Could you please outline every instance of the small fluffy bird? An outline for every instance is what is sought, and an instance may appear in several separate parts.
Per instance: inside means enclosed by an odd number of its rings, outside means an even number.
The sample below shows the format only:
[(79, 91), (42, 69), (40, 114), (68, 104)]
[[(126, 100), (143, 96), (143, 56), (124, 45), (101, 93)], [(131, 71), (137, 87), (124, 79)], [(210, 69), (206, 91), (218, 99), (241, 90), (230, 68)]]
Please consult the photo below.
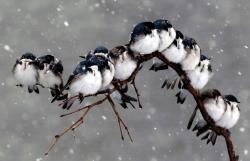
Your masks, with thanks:
[(54, 97), (55, 95), (59, 94), (59, 93), (63, 86), (63, 81), (62, 76), (63, 70), (63, 66), (60, 60), (51, 55), (45, 55), (35, 59), (36, 64), (38, 67), (39, 78), (38, 83), (43, 87), (49, 88), (52, 96)]
[(180, 62), (181, 65), (183, 70), (185, 71), (190, 70), (192, 70), (199, 64), (200, 60), (201, 50), (196, 41), (192, 38), (185, 37), (183, 41), (182, 42), (184, 46), (185, 51), (187, 52), (186, 56), (183, 61)]
[(162, 55), (171, 62), (176, 63), (181, 63), (179, 62), (183, 61), (187, 54), (187, 52), (184, 47), (183, 41), (184, 37), (182, 33), (181, 32), (177, 30), (176, 32), (176, 36), (174, 41), (173, 42), (169, 47), (162, 51)]
[[(78, 97), (81, 102), (84, 97), (84, 96), (89, 95), (96, 94), (103, 86), (102, 76), (101, 71), (101, 66), (99, 66), (99, 62), (95, 60), (84, 60), (79, 63), (73, 72), (69, 77), (67, 82), (63, 88), (60, 92), (61, 93), (66, 89), (68, 89), (68, 93), (66, 95), (66, 100), (64, 100), (64, 103), (62, 107), (64, 109), (70, 109), (70, 108), (74, 102), (74, 100), (71, 96), (79, 95), (78, 96)], [(60, 95), (56, 95), (52, 101), (53, 102), (58, 99), (59, 99)], [(65, 97), (65, 94), (64, 96), (61, 97)]]
[(93, 54), (91, 53), (87, 56), (87, 60), (93, 61), (97, 63), (98, 63), (99, 68), (101, 69), (102, 79), (102, 86), (101, 90), (103, 90), (107, 89), (114, 77), (115, 73), (115, 68), (113, 63), (109, 57), (109, 52), (107, 48), (102, 46), (98, 46), (94, 51)]
[(134, 55), (132, 51), (129, 49), (128, 45), (123, 45), (125, 46), (118, 46), (114, 48), (110, 51), (109, 56), (113, 62), (115, 67), (115, 76), (114, 74), (115, 79), (122, 81), (123, 81), (129, 78), (135, 70), (137, 66), (137, 60), (136, 60)]
[[(212, 68), (210, 63), (210, 59), (205, 56), (206, 55), (201, 55), (199, 64), (192, 70), (190, 70), (186, 71), (188, 77), (190, 81), (190, 84), (198, 91), (199, 91), (205, 87), (205, 86), (212, 77), (213, 75)], [(187, 93), (184, 88), (183, 90), (181, 87), (180, 93), (179, 91), (176, 95), (177, 97), (177, 103), (179, 103), (183, 104), (186, 98), (187, 94)]]
[(186, 71), (191, 84), (196, 90), (200, 90), (203, 89), (208, 82), (212, 77), (213, 76), (212, 67), (210, 63), (210, 59), (205, 56), (206, 55), (201, 55), (199, 64), (196, 66), (194, 70), (192, 70)]
[(134, 53), (138, 53), (142, 55), (147, 54), (149, 54), (158, 50), (159, 48), (160, 42), (160, 38), (158, 34), (157, 30), (152, 22), (141, 22), (135, 26), (131, 34), (131, 38), (130, 40), (129, 47)]
[[(184, 38), (183, 34), (180, 31), (176, 30), (176, 36), (174, 40), (171, 45), (167, 48), (165, 50), (161, 51), (162, 55), (171, 62), (175, 63), (179, 63), (185, 59), (187, 52), (184, 48), (184, 44), (182, 43)], [(153, 70), (157, 72), (159, 70), (163, 70), (168, 69), (168, 66), (164, 63), (153, 63), (149, 70)]]
[(17, 59), (12, 71), (13, 74), (15, 78), (18, 82), (17, 86), (24, 87), (22, 86), (27, 86), (28, 88), (28, 92), (31, 93), (34, 91), (37, 93), (39, 93), (39, 88), (38, 90), (37, 84), (39, 77), (36, 65), (34, 64), (34, 60), (36, 59), (35, 55), (31, 53), (25, 53), (18, 59)]
[(225, 112), (221, 118), (216, 122), (216, 126), (217, 125), (224, 128), (229, 129), (236, 125), (237, 121), (238, 122), (240, 115), (240, 109), (238, 104), (240, 103), (234, 95), (226, 95), (225, 94), (224, 99), (226, 103), (226, 107)]
[[(235, 96), (231, 95), (226, 95), (222, 96), (217, 92), (217, 97), (213, 100), (205, 99), (204, 106), (208, 114), (214, 121), (216, 125), (226, 129), (229, 129), (236, 125), (239, 119), (240, 115), (240, 109), (238, 105), (240, 103)], [(193, 130), (193, 131), (197, 130), (197, 136), (203, 134), (210, 129), (210, 126), (203, 120), (197, 123)], [(217, 135), (214, 131), (211, 131), (202, 137), (202, 140), (207, 139), (207, 145), (210, 141), (213, 145), (216, 143)], [(188, 127), (191, 127), (192, 122), (191, 124), (193, 117), (190, 122), (190, 126)], [(203, 96), (207, 97), (205, 95), (201, 95)]]
[[(128, 45), (123, 45), (125, 46), (118, 46), (114, 48), (110, 51), (109, 56), (112, 60), (114, 64), (115, 68), (115, 74), (114, 78), (119, 81), (123, 81), (128, 79), (131, 76), (138, 66), (137, 60), (135, 58), (133, 51), (131, 51)], [(121, 91), (126, 91), (127, 93), (127, 89), (128, 87), (126, 86), (122, 89), (112, 95), (113, 96), (116, 98), (119, 98), (120, 102), (121, 105), (125, 108), (127, 108), (126, 102), (132, 105), (134, 107), (132, 103), (130, 102), (135, 102), (138, 100), (140, 109), (142, 107), (140, 103), (139, 96), (135, 83), (134, 79), (132, 82), (133, 85), (137, 95), (137, 99), (125, 94), (126, 93)]]
[(153, 22), (153, 23), (155, 27), (156, 31), (157, 30), (160, 40), (160, 42), (159, 46), (158, 51), (161, 52), (167, 48), (172, 44), (176, 37), (176, 32), (172, 25), (168, 20), (163, 19), (159, 19)]

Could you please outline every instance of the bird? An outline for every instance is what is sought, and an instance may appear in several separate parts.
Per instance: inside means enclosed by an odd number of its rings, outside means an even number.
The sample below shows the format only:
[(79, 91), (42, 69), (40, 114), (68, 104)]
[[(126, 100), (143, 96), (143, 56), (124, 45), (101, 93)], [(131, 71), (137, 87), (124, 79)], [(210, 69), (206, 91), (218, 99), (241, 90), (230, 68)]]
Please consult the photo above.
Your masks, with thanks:
[(74, 102), (74, 96), (77, 96), (81, 102), (84, 97), (88, 95), (92, 95), (97, 93), (103, 86), (102, 87), (103, 83), (101, 72), (102, 68), (103, 67), (98, 64), (101, 63), (97, 61), (93, 59), (94, 60), (84, 60), (79, 63), (78, 64), (73, 72), (69, 77), (67, 82), (64, 86), (60, 92), (60, 94), (57, 94), (51, 102), (53, 102), (60, 97), (60, 95), (63, 91), (67, 89), (69, 91), (64, 95), (61, 97), (65, 98), (66, 96), (66, 98), (63, 102), (62, 108), (65, 109), (70, 109)]
[(183, 42), (184, 36), (181, 32), (177, 30), (176, 32), (176, 36), (173, 42), (169, 47), (162, 51), (162, 55), (171, 62), (179, 64), (177, 63), (180, 63), (182, 61), (183, 61), (187, 54), (187, 50), (185, 50)]
[(157, 30), (152, 22), (141, 22), (135, 26), (131, 34), (129, 45), (129, 47), (133, 52), (138, 54), (141, 55), (150, 54), (150, 53), (158, 51), (160, 43), (160, 38), (158, 34)]
[(160, 39), (160, 43), (159, 46), (158, 51), (161, 52), (166, 49), (172, 44), (176, 37), (176, 32), (172, 25), (168, 20), (164, 19), (159, 19), (153, 22), (153, 23), (155, 27), (155, 29), (156, 29)]
[[(201, 55), (199, 64), (192, 70), (190, 70), (186, 71), (187, 77), (189, 79), (190, 83), (194, 89), (196, 89), (198, 92), (205, 87), (208, 82), (212, 77), (213, 76), (212, 67), (210, 63), (210, 59), (205, 56), (206, 55)], [(186, 90), (182, 88), (184, 86), (182, 86), (179, 92), (176, 94), (177, 98), (177, 103), (179, 103), (183, 104), (186, 98), (187, 94)]]
[(190, 82), (190, 84), (195, 88), (193, 89), (199, 90), (203, 89), (211, 78), (212, 78), (213, 74), (212, 67), (210, 63), (210, 58), (206, 57), (205, 55), (201, 55), (199, 64), (196, 66), (194, 70), (191, 70), (187, 71), (187, 77), (189, 78)]
[[(114, 47), (109, 53), (109, 56), (114, 64), (115, 69), (115, 73), (114, 78), (119, 81), (124, 81), (130, 78), (138, 66), (138, 61), (135, 56), (133, 52), (134, 51), (131, 51), (128, 44), (126, 45), (122, 45)], [(112, 96), (119, 100), (119, 101), (122, 106), (122, 107), (127, 108), (126, 102), (127, 103), (128, 103), (133, 107), (135, 106), (131, 103), (137, 101), (137, 99), (126, 94), (124, 94), (128, 91), (128, 87), (126, 84), (125, 87), (120, 88), (117, 92), (115, 92)], [(133, 80), (132, 84), (133, 83), (135, 89), (135, 84)]]
[(135, 70), (137, 66), (137, 62), (138, 62), (133, 53), (129, 48), (128, 45), (123, 45), (115, 47), (109, 52), (109, 56), (114, 64), (115, 69), (115, 73), (114, 78), (120, 81), (123, 81), (129, 78)]
[[(187, 54), (187, 52), (184, 48), (183, 39), (184, 39), (184, 35), (178, 30), (176, 30), (176, 36), (174, 40), (170, 46), (162, 51), (161, 52), (162, 55), (169, 61), (177, 64), (184, 60)], [(161, 62), (162, 63), (154, 63), (150, 68), (150, 70), (154, 70), (155, 71), (168, 69), (166, 64)]]
[[(237, 98), (233, 95), (232, 94), (226, 95), (222, 95), (218, 94), (216, 98), (211, 100), (207, 99), (205, 100), (207, 100), (204, 104), (205, 109), (210, 117), (212, 118), (215, 123), (215, 125), (228, 130), (229, 129), (235, 126), (238, 121), (240, 117), (240, 112), (239, 103), (240, 103)], [(217, 137), (217, 136), (216, 132), (212, 131), (213, 130), (209, 131), (210, 127), (204, 120), (200, 120), (195, 126), (193, 130), (194, 131), (198, 130), (197, 131), (197, 136), (201, 135), (207, 132), (201, 139), (203, 140), (207, 139), (207, 145), (210, 141), (213, 145), (215, 145)], [(207, 97), (204, 95), (202, 95), (202, 97)], [(190, 128), (191, 126), (191, 121), (190, 123)]]
[(114, 77), (115, 73), (115, 69), (114, 65), (109, 56), (109, 51), (106, 47), (102, 46), (97, 46), (99, 47), (96, 47), (92, 54), (91, 51), (87, 57), (87, 60), (94, 61), (94, 62), (98, 62), (98, 64), (101, 70), (102, 80), (102, 86), (101, 90), (106, 90), (112, 81)]
[(28, 92), (31, 93), (34, 91), (35, 93), (39, 94), (39, 90), (37, 86), (37, 84), (39, 77), (36, 65), (34, 63), (35, 58), (36, 60), (36, 56), (32, 53), (28, 52), (24, 54), (21, 57), (16, 60), (16, 62), (13, 67), (12, 72), (14, 76), (18, 83), (17, 86), (24, 87), (22, 86), (27, 86), (28, 88)]
[(180, 62), (182, 69), (182, 70), (186, 71), (189, 70), (193, 70), (198, 64), (200, 60), (201, 50), (194, 38), (185, 37), (182, 42), (184, 46), (185, 51), (187, 52), (185, 58)]
[(63, 86), (63, 81), (62, 77), (63, 71), (63, 66), (60, 60), (59, 60), (52, 55), (51, 55), (47, 54), (49, 55), (44, 55), (37, 58), (36, 59), (35, 61), (38, 68), (38, 72), (39, 76), (38, 83), (40, 86), (48, 88), (50, 90), (52, 97), (53, 97), (59, 93)]
[(238, 121), (240, 116), (240, 112), (239, 103), (240, 103), (236, 97), (233, 95), (231, 94), (223, 96), (226, 103), (226, 109), (224, 115), (216, 122), (216, 126), (217, 125), (224, 128), (229, 129), (233, 127)]

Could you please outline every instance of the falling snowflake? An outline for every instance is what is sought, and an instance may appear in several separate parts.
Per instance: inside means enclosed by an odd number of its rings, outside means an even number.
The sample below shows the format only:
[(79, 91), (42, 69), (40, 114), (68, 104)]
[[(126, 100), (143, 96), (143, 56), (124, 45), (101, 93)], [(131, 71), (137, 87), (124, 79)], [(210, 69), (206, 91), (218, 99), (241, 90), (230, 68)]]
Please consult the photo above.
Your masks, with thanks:
[(246, 148), (244, 151), (244, 155), (247, 155), (248, 154), (248, 150)]
[(64, 21), (64, 26), (66, 27), (70, 26), (69, 25), (68, 21)]
[(103, 115), (102, 118), (104, 121), (105, 119), (106, 121), (107, 117)]
[(40, 158), (36, 158), (36, 161), (42, 161), (44, 159)]

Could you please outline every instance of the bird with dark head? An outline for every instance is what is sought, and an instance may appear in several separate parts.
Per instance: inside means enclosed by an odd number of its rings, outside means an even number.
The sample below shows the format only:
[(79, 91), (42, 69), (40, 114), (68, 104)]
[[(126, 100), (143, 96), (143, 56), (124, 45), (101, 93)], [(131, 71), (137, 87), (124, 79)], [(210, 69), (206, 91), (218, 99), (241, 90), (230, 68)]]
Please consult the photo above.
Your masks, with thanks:
[(137, 60), (136, 60), (134, 55), (132, 51), (131, 51), (127, 45), (123, 45), (125, 46), (118, 46), (114, 48), (109, 52), (109, 56), (114, 64), (115, 68), (115, 76), (114, 74), (115, 79), (122, 81), (123, 81), (129, 78), (132, 74), (136, 68), (137, 66)]
[[(109, 52), (109, 56), (114, 64), (115, 69), (115, 73), (114, 78), (119, 81), (123, 81), (128, 79), (133, 73), (137, 67), (137, 60), (136, 60), (133, 52), (129, 49), (128, 45), (123, 45), (125, 46), (118, 46), (114, 48)], [(118, 92), (114, 92), (111, 96), (118, 99), (119, 103), (123, 106), (121, 107), (127, 108), (127, 103), (131, 104), (134, 107), (132, 103), (130, 102), (134, 102), (137, 101), (136, 99), (126, 94), (124, 94), (128, 91), (128, 87), (126, 86), (121, 89), (118, 90)]]
[[(73, 72), (69, 77), (67, 82), (64, 86), (60, 92), (60, 94), (57, 94), (52, 101), (53, 102), (61, 97), (65, 98), (64, 102), (62, 106), (63, 109), (70, 109), (70, 108), (73, 104), (75, 100), (70, 96), (76, 96), (77, 94), (80, 101), (81, 103), (84, 97), (84, 96), (96, 94), (102, 87), (102, 79), (101, 70), (99, 66), (99, 62), (95, 60), (86, 60), (82, 61), (78, 64)], [(65, 95), (61, 96), (64, 90), (68, 90), (68, 91)]]
[(52, 55), (45, 55), (38, 57), (35, 61), (37, 66), (38, 66), (39, 79), (38, 84), (49, 89), (51, 93), (52, 97), (60, 93), (61, 88), (62, 90), (63, 85), (63, 81), (62, 77), (63, 71), (63, 66), (60, 60), (59, 60)]
[(141, 22), (135, 26), (131, 34), (130, 43), (129, 42), (129, 47), (134, 53), (138, 53), (142, 55), (147, 54), (149, 54), (158, 50), (159, 48), (160, 43), (160, 39), (156, 29), (153, 23), (151, 22)]
[(201, 55), (200, 61), (199, 63), (195, 68), (195, 69), (187, 71), (187, 75), (189, 79), (191, 84), (196, 90), (200, 90), (204, 88), (213, 75), (212, 68), (210, 61), (211, 60), (204, 55)]
[(160, 43), (159, 46), (158, 51), (161, 52), (166, 49), (172, 44), (176, 37), (176, 32), (172, 25), (168, 20), (163, 19), (159, 19), (153, 22), (156, 30), (157, 30), (160, 39)]
[(28, 88), (28, 92), (31, 93), (34, 91), (37, 93), (39, 93), (39, 88), (38, 90), (37, 84), (39, 77), (36, 65), (35, 65), (34, 61), (36, 58), (34, 54), (30, 53), (25, 53), (18, 59), (17, 59), (12, 71), (13, 74), (18, 83), (17, 86), (24, 87), (22, 86), (27, 86)]
[(110, 57), (109, 56), (109, 51), (106, 47), (102, 46), (98, 46), (100, 47), (95, 48), (94, 52), (89, 52), (86, 57), (86, 60), (91, 61), (94, 63), (97, 63), (102, 75), (102, 89), (100, 90), (104, 90), (108, 88), (110, 84), (114, 77), (115, 71), (114, 65)]
[[(184, 60), (185, 56), (186, 58), (186, 53), (187, 53), (182, 42), (183, 42), (184, 37), (182, 33), (180, 31), (176, 30), (175, 32), (176, 34), (175, 38), (168, 48), (164, 49), (165, 50), (161, 51), (162, 55), (169, 61), (175, 63), (179, 63)], [(154, 63), (150, 68), (150, 70), (153, 70), (157, 72), (159, 70), (163, 70), (168, 69), (167, 65), (164, 63)]]
[(180, 63), (182, 67), (182, 69), (186, 71), (188, 70), (192, 70), (199, 64), (200, 60), (201, 50), (200, 48), (194, 39), (192, 38), (185, 37), (182, 43), (183, 43), (184, 48), (186, 52), (186, 57), (185, 55), (184, 61), (183, 59)]
[[(184, 38), (183, 34), (180, 31), (176, 30), (176, 36), (174, 40), (170, 46), (161, 52), (164, 57), (169, 61), (177, 64), (184, 60), (187, 55), (187, 51), (184, 48), (183, 40)], [(168, 75), (168, 79), (165, 80), (162, 86), (162, 88), (167, 87), (168, 90), (170, 87), (173, 88), (178, 80), (178, 75), (177, 77), (176, 73), (172, 76), (174, 77), (169, 77)], [(153, 70), (157, 72), (157, 71), (162, 70), (168, 69), (168, 68), (167, 64), (163, 63), (154, 63), (150, 68), (149, 70)], [(182, 103), (186, 100), (184, 99), (180, 99), (176, 102), (181, 103)], [(180, 92), (176, 95), (181, 96), (182, 96)]]
[[(218, 90), (210, 90), (202, 94), (202, 98), (204, 103), (204, 106), (208, 114), (213, 120), (215, 124), (216, 125), (223, 128), (228, 129), (229, 129), (235, 126), (239, 119), (240, 115), (240, 111), (239, 106), (238, 107), (239, 102), (235, 96), (231, 95), (226, 95), (222, 96)], [(195, 126), (193, 130), (194, 131), (198, 130), (197, 131), (197, 136), (201, 135), (207, 132), (201, 139), (203, 140), (207, 139), (207, 145), (210, 141), (213, 145), (216, 143), (217, 135), (214, 131), (207, 131), (210, 129), (210, 125), (208, 125), (204, 120), (200, 120)]]

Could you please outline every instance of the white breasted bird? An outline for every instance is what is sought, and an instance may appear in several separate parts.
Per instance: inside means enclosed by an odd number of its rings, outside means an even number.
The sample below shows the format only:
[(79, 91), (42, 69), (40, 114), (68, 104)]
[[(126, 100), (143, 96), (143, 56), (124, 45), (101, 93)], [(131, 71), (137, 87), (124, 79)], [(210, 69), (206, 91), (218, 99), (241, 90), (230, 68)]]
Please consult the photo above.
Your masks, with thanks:
[(161, 52), (166, 49), (172, 44), (176, 37), (176, 32), (172, 25), (168, 20), (163, 19), (159, 19), (153, 22), (156, 30), (157, 30), (160, 39), (160, 43), (159, 46), (158, 51)]
[(109, 56), (109, 52), (107, 48), (102, 46), (98, 46), (94, 51), (92, 56), (88, 56), (87, 60), (93, 61), (97, 63), (98, 63), (99, 68), (101, 69), (102, 79), (102, 89), (100, 90), (104, 90), (108, 88), (110, 84), (114, 77), (115, 73), (115, 69), (114, 65)]
[(37, 57), (35, 61), (38, 68), (39, 78), (38, 83), (43, 87), (49, 88), (50, 92), (53, 97), (59, 93), (63, 86), (63, 78), (62, 80), (63, 67), (61, 61), (51, 55), (44, 55), (44, 56)]
[(225, 112), (221, 118), (216, 122), (216, 126), (217, 125), (224, 128), (229, 129), (236, 125), (237, 121), (238, 122), (240, 115), (240, 109), (238, 104), (240, 103), (235, 96), (231, 95), (226, 95), (225, 94), (224, 99), (226, 103)]
[(34, 63), (35, 58), (34, 54), (30, 53), (25, 53), (18, 59), (17, 59), (12, 71), (13, 74), (18, 83), (17, 86), (24, 87), (22, 86), (27, 86), (28, 88), (28, 92), (31, 93), (34, 91), (37, 93), (39, 93), (39, 88), (38, 90), (37, 84), (39, 76), (38, 73), (37, 68)]
[[(186, 71), (187, 77), (189, 78), (190, 82), (190, 83), (193, 87), (195, 89), (198, 91), (199, 91), (205, 87), (208, 82), (212, 77), (213, 75), (212, 68), (210, 63), (210, 59), (205, 56), (206, 55), (201, 55), (199, 64), (192, 70), (190, 70)], [(186, 89), (182, 89), (183, 87), (182, 86), (180, 92), (175, 96), (179, 97), (176, 99), (179, 100), (180, 103), (184, 103), (185, 99), (186, 99), (187, 93), (185, 90)]]
[(190, 83), (196, 90), (200, 90), (205, 87), (205, 86), (211, 78), (213, 76), (212, 67), (210, 63), (210, 59), (205, 56), (206, 55), (201, 55), (199, 64), (196, 66), (194, 70), (185, 71), (187, 72), (187, 75), (190, 81)]
[(129, 78), (135, 70), (137, 66), (137, 61), (134, 56), (132, 51), (131, 51), (127, 45), (123, 45), (125, 46), (118, 46), (114, 48), (110, 51), (109, 56), (113, 62), (115, 67), (115, 76), (114, 74), (115, 79), (122, 81), (123, 81)]
[[(78, 96), (78, 97), (81, 102), (84, 97), (85, 96), (95, 94), (101, 89), (103, 84), (101, 72), (101, 66), (99, 66), (99, 62), (93, 59), (94, 60), (85, 60), (80, 62), (77, 66), (73, 72), (69, 77), (67, 82), (63, 88), (60, 92), (61, 93), (66, 89), (69, 91), (66, 95), (66, 100), (64, 100), (64, 103), (62, 107), (64, 109), (69, 109), (72, 105), (74, 101), (71, 96), (79, 95)], [(58, 99), (59, 99), (60, 95), (56, 95), (52, 101), (52, 102)], [(65, 97), (65, 95), (61, 97)]]
[[(137, 61), (135, 58), (133, 51), (130, 50), (127, 44), (123, 46), (118, 46), (114, 48), (110, 51), (109, 56), (113, 62), (115, 67), (115, 74), (114, 78), (119, 81), (123, 81), (128, 79), (131, 76), (138, 66)], [(127, 103), (129, 103), (133, 108), (134, 106), (132, 103), (132, 102), (136, 102), (138, 100), (134, 98), (126, 94), (125, 94), (128, 90), (128, 86), (125, 86), (120, 89), (112, 94), (112, 97), (115, 97), (119, 102), (122, 107), (127, 108)]]
[[(204, 106), (208, 114), (213, 120), (217, 126), (227, 129), (229, 129), (236, 125), (239, 119), (240, 115), (240, 110), (238, 104), (240, 103), (235, 96), (231, 95), (226, 95), (222, 96), (219, 94), (216, 95), (218, 96), (214, 99), (204, 99), (207, 101), (204, 101)], [(196, 135), (198, 136), (205, 133), (206, 132), (210, 129), (210, 127), (204, 120), (200, 120), (195, 126), (193, 130), (193, 131), (197, 130), (198, 131)], [(217, 135), (214, 131), (210, 131), (207, 133), (201, 138), (202, 140), (207, 139), (207, 145), (210, 141), (213, 145), (216, 143)], [(207, 97), (207, 95), (202, 95), (202, 97)], [(192, 125), (188, 126), (191, 127), (191, 126)]]
[(185, 37), (183, 41), (182, 42), (184, 46), (185, 51), (187, 52), (186, 56), (180, 63), (182, 67), (183, 70), (185, 71), (189, 70), (193, 70), (198, 64), (200, 60), (200, 58), (201, 50), (196, 41), (192, 38)]
[(174, 41), (173, 42), (169, 47), (162, 51), (162, 55), (171, 62), (176, 63), (181, 63), (179, 62), (183, 61), (187, 54), (187, 52), (184, 47), (183, 41), (184, 37), (182, 33), (181, 32), (177, 30), (176, 32), (176, 36)]
[(138, 53), (142, 55), (147, 54), (149, 54), (158, 50), (159, 48), (160, 42), (160, 38), (158, 34), (157, 30), (152, 22), (141, 22), (135, 26), (131, 34), (130, 43), (129, 42), (129, 47), (134, 53)]

